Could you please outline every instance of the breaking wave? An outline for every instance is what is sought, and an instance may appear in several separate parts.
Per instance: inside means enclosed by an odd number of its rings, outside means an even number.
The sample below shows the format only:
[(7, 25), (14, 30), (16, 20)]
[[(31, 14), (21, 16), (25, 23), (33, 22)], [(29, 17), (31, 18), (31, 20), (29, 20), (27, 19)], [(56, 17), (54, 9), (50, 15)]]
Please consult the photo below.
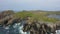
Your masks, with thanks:
[[(15, 24), (4, 27), (0, 26), (0, 34), (30, 34), (29, 30), (28, 32), (23, 32), (23, 29), (24, 21), (20, 22), (22, 23), (15, 23)], [(60, 34), (60, 30), (56, 30), (56, 34)]]
[(30, 34), (30, 32), (23, 32), (23, 23), (15, 23), (15, 24), (11, 26), (12, 25), (10, 25), (6, 27), (0, 27), (0, 34)]

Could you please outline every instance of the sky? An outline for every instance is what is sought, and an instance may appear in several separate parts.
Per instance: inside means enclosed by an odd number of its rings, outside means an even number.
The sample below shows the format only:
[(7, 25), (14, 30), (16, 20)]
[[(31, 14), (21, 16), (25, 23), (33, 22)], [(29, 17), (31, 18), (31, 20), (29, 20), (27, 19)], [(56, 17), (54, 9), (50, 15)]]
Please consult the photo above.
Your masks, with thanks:
[(50, 11), (55, 10), (53, 11), (57, 10), (60, 11), (60, 0), (0, 0), (0, 11), (7, 10), (13, 10), (17, 11), (24, 10), (52, 10)]

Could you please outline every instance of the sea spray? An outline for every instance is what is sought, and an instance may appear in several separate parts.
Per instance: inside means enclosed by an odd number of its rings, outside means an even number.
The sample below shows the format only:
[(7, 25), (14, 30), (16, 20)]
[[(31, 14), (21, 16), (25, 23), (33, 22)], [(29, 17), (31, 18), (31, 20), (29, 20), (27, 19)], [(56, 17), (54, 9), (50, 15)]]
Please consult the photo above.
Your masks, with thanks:
[[(30, 34), (30, 32), (23, 32), (23, 25), (24, 25), (22, 21), (21, 23), (16, 23), (12, 25), (6, 26), (6, 27), (1, 27), (4, 28), (2, 29), (3, 31), (0, 34)], [(4, 29), (4, 30), (3, 29)]]
[(23, 23), (21, 26), (21, 23), (17, 23), (13, 25), (14, 29), (15, 27), (17, 31), (18, 30), (20, 34), (29, 34), (29, 32), (23, 32)]
[(60, 30), (56, 30), (56, 34), (60, 34)]
[[(0, 34), (30, 34), (29, 30), (28, 32), (23, 32), (23, 25), (25, 25), (21, 22), (22, 23), (16, 23), (11, 26), (11, 25), (4, 27), (6, 28), (0, 27)], [(60, 30), (56, 30), (56, 34), (60, 34)]]

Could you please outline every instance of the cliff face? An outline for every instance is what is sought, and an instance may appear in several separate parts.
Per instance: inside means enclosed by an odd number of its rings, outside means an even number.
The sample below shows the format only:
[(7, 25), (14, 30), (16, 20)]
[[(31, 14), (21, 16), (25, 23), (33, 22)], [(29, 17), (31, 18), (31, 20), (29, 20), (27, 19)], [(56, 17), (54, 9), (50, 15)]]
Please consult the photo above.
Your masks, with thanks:
[(0, 13), (0, 25), (5, 26), (12, 25), (16, 23), (20, 23), (22, 19), (23, 20), (26, 22), (23, 26), (23, 31), (25, 32), (30, 31), (30, 34), (40, 34), (51, 33), (55, 34), (56, 28), (56, 27), (59, 28), (56, 26), (59, 26), (60, 28), (60, 23), (59, 25), (60, 21), (57, 25), (55, 24), (51, 23), (53, 24), (49, 23), (43, 23), (39, 21), (34, 19), (35, 20), (31, 20), (29, 16), (25, 17), (27, 18), (21, 19), (20, 17), (18, 18), (19, 17), (16, 18), (12, 15), (15, 14), (13, 11), (7, 10), (9, 11), (4, 11)]
[(56, 32), (55, 33), (56, 29), (56, 24), (52, 24), (42, 23), (42, 24), (39, 22), (33, 22), (30, 24), (28, 23), (24, 24), (23, 31), (25, 32), (30, 31), (30, 34), (49, 34), (47, 33), (51, 34), (51, 33), (55, 34)]
[(15, 14), (14, 11), (10, 10), (6, 10), (8, 11), (4, 11), (0, 13), (0, 25), (6, 25), (11, 24), (15, 22), (15, 23), (19, 21), (20, 18), (16, 18), (12, 15)]

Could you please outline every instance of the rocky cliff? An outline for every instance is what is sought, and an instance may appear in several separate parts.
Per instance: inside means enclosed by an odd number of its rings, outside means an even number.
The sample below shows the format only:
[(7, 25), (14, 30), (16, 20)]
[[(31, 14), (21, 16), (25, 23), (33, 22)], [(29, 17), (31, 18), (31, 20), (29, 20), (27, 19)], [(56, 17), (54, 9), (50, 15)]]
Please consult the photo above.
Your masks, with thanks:
[(10, 10), (5, 11), (1, 12), (0, 13), (0, 25), (6, 25), (19, 22), (19, 19), (21, 18), (15, 18), (14, 15), (15, 14), (14, 11)]
[(29, 16), (27, 16), (23, 19), (22, 19), (19, 17), (20, 18), (16, 17), (18, 18), (14, 17), (15, 12), (14, 14), (14, 11), (9, 10), (7, 11), (0, 12), (0, 25), (4, 26), (13, 25), (15, 23), (20, 23), (22, 20), (26, 22), (25, 23), (23, 27), (23, 31), (25, 32), (30, 31), (30, 34), (51, 34), (51, 33), (55, 34), (56, 32), (55, 33), (56, 29), (60, 29), (59, 26), (60, 28), (60, 23), (59, 25), (60, 22), (56, 24), (57, 23), (47, 23), (41, 22), (37, 20), (31, 20)]

